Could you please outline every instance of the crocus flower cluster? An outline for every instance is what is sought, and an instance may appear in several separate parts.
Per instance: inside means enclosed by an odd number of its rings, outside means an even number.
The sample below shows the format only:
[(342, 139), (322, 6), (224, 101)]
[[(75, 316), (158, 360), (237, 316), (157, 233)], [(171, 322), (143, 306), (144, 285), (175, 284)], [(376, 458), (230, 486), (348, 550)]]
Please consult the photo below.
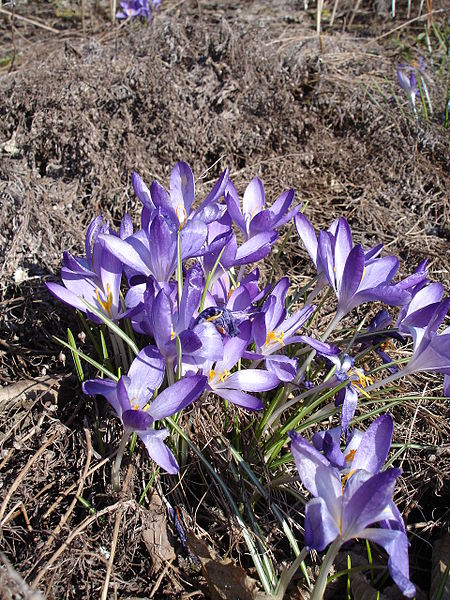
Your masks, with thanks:
[[(319, 551), (332, 543), (335, 550), (355, 537), (371, 539), (388, 551), (390, 574), (406, 596), (414, 595), (414, 587), (409, 580), (405, 527), (391, 496), (399, 469), (382, 470), (392, 438), (392, 419), (385, 415), (376, 420), (364, 434), (351, 428), (360, 396), (367, 397), (372, 390), (398, 378), (424, 369), (445, 374), (445, 392), (450, 393), (450, 329), (439, 331), (450, 306), (450, 299), (443, 298), (443, 285), (429, 282), (425, 260), (407, 279), (393, 281), (400, 264), (396, 256), (382, 256), (382, 244), (366, 249), (354, 242), (348, 223), (342, 216), (318, 234), (294, 200), (294, 190), (287, 190), (267, 206), (263, 183), (256, 177), (247, 187), (241, 201), (226, 169), (204, 198), (197, 199), (193, 171), (182, 161), (172, 168), (168, 190), (156, 180), (148, 187), (136, 172), (130, 179), (142, 209), (138, 228), (126, 214), (116, 232), (101, 216), (94, 218), (87, 231), (84, 257), (64, 252), (61, 273), (62, 283), (46, 283), (50, 292), (60, 300), (82, 312), (94, 323), (108, 326), (118, 375), (110, 362), (100, 377), (84, 380), (82, 388), (86, 396), (103, 395), (123, 425), (123, 437), (112, 474), (116, 488), (121, 459), (130, 433), (136, 433), (154, 462), (171, 475), (180, 471), (176, 457), (164, 442), (171, 436), (165, 420), (209, 394), (249, 411), (265, 410), (263, 393), (278, 388), (265, 423), (269, 429), (309, 395), (317, 406), (323, 392), (334, 394), (341, 426), (314, 436), (312, 445), (293, 431), (291, 448), (302, 482), (315, 498), (307, 504), (305, 518), (305, 544)], [(292, 220), (317, 270), (315, 285), (303, 305), (287, 310), (290, 284), (288, 276), (262, 286), (256, 263), (268, 255), (279, 236), (280, 227)], [(386, 363), (391, 363), (388, 344), (412, 342), (411, 359), (401, 368), (390, 364), (388, 377), (375, 381), (364, 369), (351, 345), (339, 347), (326, 341), (340, 322), (358, 306), (371, 302), (400, 307), (395, 325), (385, 307), (352, 339), (364, 355), (372, 350)], [(319, 309), (311, 302), (327, 289), (335, 295), (335, 314), (319, 340), (303, 331)]]
[[(260, 410), (264, 406), (260, 398), (254, 395), (277, 387), (281, 381), (292, 380), (296, 376), (297, 359), (286, 356), (286, 346), (303, 338), (295, 336), (315, 310), (312, 305), (288, 316), (284, 304), (289, 285), (286, 277), (271, 290), (260, 289), (258, 269), (245, 273), (245, 265), (254, 263), (267, 255), (278, 236), (278, 228), (298, 212), (300, 207), (291, 208), (295, 193), (291, 190), (282, 194), (269, 209), (264, 208), (264, 189), (260, 180), (254, 179), (244, 193), (243, 213), (226, 169), (207, 195), (194, 209), (195, 185), (193, 173), (187, 164), (180, 162), (171, 171), (169, 191), (156, 181), (148, 188), (136, 172), (131, 176), (135, 193), (142, 203), (141, 226), (136, 231), (129, 216), (125, 215), (117, 233), (99, 216), (89, 226), (85, 242), (86, 257), (75, 257), (65, 251), (61, 273), (62, 284), (48, 282), (47, 287), (57, 298), (85, 313), (94, 323), (111, 322), (119, 325), (127, 318), (135, 333), (145, 337), (146, 344), (133, 361), (127, 373), (115, 381), (107, 378), (87, 380), (82, 384), (85, 394), (104, 396), (122, 422), (125, 436), (136, 431), (154, 461), (169, 473), (178, 472), (177, 460), (163, 443), (169, 432), (159, 422), (187, 406), (206, 392), (212, 392), (225, 400), (250, 410)], [(255, 368), (240, 369), (241, 360), (254, 356), (259, 359)], [(244, 240), (239, 243), (233, 226), (245, 233)], [(124, 343), (112, 334), (113, 348), (119, 348)], [(259, 364), (265, 357), (265, 368)]]

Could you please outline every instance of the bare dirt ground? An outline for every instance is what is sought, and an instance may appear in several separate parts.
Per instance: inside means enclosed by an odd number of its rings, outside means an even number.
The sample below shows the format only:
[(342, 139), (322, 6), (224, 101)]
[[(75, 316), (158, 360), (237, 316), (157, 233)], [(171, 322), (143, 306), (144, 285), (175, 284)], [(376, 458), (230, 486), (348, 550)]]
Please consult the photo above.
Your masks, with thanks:
[[(340, 2), (333, 27), (329, 27), (330, 11), (324, 12), (322, 37), (315, 35), (315, 5), (306, 10), (302, 1), (164, 1), (149, 25), (133, 22), (119, 28), (109, 25), (105, 6), (87, 2), (86, 36), (82, 34), (78, 8), (71, 13), (64, 3), (39, 2), (17, 5), (17, 13), (50, 27), (51, 31), (15, 18), (13, 51), (10, 19), (0, 14), (0, 350), (0, 487), (3, 563), (0, 581), (5, 598), (32, 598), (26, 582), (49, 598), (178, 598), (235, 597), (213, 594), (211, 580), (183, 547), (158, 495), (141, 495), (153, 470), (139, 450), (132, 457), (120, 496), (109, 493), (109, 453), (117, 446), (118, 426), (84, 398), (72, 373), (71, 359), (51, 337), (64, 336), (66, 327), (81, 332), (75, 316), (48, 296), (43, 281), (57, 280), (62, 251), (82, 253), (86, 226), (99, 213), (116, 224), (126, 210), (136, 217), (139, 208), (130, 184), (131, 171), (137, 170), (148, 184), (155, 178), (166, 184), (174, 162), (185, 159), (198, 177), (198, 197), (227, 165), (240, 193), (254, 176), (262, 177), (269, 200), (293, 186), (298, 201), (308, 202), (307, 214), (317, 229), (340, 215), (347, 216), (357, 241), (368, 245), (383, 241), (390, 252), (400, 255), (402, 274), (410, 273), (420, 260), (428, 256), (431, 276), (448, 286), (449, 248), (449, 133), (442, 125), (448, 69), (444, 49), (434, 46), (430, 56), (423, 39), (427, 18), (408, 23), (406, 2), (398, 3), (395, 21), (384, 2), (369, 3), (354, 13), (348, 2)], [(396, 442), (417, 444), (402, 454), (403, 482), (398, 499), (412, 536), (411, 563), (413, 578), (426, 594), (430, 583), (430, 546), (450, 524), (448, 475), (450, 464), (448, 406), (442, 398), (442, 377), (415, 379), (415, 391), (423, 392), (424, 401), (406, 401), (396, 412)], [(219, 490), (204, 494), (204, 475), (194, 458), (179, 486), (161, 476), (163, 491), (184, 513), (187, 528), (206, 542), (216, 558), (229, 558), (255, 576)], [(427, 57), (430, 93), (435, 110), (429, 122), (415, 122), (395, 81), (395, 65), (406, 58)], [(221, 417), (213, 405), (191, 414), (192, 432), (224, 474), (230, 457), (206, 432), (214, 430)], [(277, 268), (298, 283), (312, 270), (294, 233)], [(266, 517), (264, 535), (277, 545), (276, 524)], [(448, 17), (444, 3), (432, 6), (439, 27)], [(287, 546), (277, 546), (280, 564), (292, 560)], [(396, 93), (402, 102), (403, 114), (393, 97)], [(292, 598), (307, 597), (294, 590)]]

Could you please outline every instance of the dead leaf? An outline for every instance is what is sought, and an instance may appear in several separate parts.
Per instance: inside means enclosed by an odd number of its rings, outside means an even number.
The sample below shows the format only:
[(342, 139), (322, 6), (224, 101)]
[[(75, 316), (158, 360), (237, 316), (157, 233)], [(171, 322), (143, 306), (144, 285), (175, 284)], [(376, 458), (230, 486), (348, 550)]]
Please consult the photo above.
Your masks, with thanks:
[(190, 531), (187, 533), (188, 545), (193, 553), (198, 557), (202, 566), (203, 574), (207, 582), (211, 596), (211, 600), (268, 600), (272, 598), (259, 590), (259, 585), (257, 581), (247, 576), (244, 570), (238, 566), (230, 559), (217, 560), (211, 557), (211, 553), (206, 544), (197, 538)]
[(150, 505), (148, 509), (148, 527), (142, 530), (142, 538), (152, 560), (153, 566), (153, 572), (159, 571), (163, 567), (165, 563), (173, 561), (176, 557), (173, 547), (169, 540), (167, 528), (167, 521), (166, 510), (160, 497), (156, 492), (151, 497)]
[[(430, 590), (430, 598), (434, 599), (438, 590), (443, 577), (447, 568), (450, 563), (450, 534), (447, 530), (447, 533), (433, 544), (432, 559), (432, 576)], [(450, 576), (449, 574), (441, 598), (446, 599), (450, 598)]]

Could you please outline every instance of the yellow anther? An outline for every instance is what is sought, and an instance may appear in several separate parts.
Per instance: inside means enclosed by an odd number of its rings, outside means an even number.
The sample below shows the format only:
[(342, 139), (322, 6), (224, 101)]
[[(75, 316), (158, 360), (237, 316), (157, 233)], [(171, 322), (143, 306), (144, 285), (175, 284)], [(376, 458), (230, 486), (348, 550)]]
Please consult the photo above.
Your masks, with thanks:
[(354, 387), (367, 398), (370, 398), (370, 395), (362, 389), (369, 385), (373, 385), (373, 378), (367, 376), (359, 369), (352, 367), (347, 373), (350, 379), (352, 375), (356, 375), (358, 378), (358, 383), (352, 382), (353, 387)]
[(357, 470), (352, 470), (343, 476), (341, 481), (342, 489), (343, 494), (344, 494), (345, 488), (346, 483), (355, 472)]
[(266, 338), (265, 345), (268, 346), (272, 344), (277, 342), (284, 346), (285, 344), (283, 340), (284, 338), (284, 333), (283, 331), (280, 335), (277, 331), (269, 331)]
[(348, 454), (345, 457), (345, 459), (347, 463), (352, 462), (354, 457), (356, 453), (356, 450), (354, 449), (352, 450), (350, 450)]
[(180, 223), (180, 227), (183, 228), (186, 222), (187, 218), (187, 213), (185, 208), (183, 204), (179, 204), (176, 209), (176, 214), (178, 219)]
[(216, 374), (215, 370), (210, 370), (209, 375), (209, 382), (212, 383), (215, 378), (217, 383), (219, 382), (224, 383), (226, 380), (231, 374), (231, 372), (226, 370), (221, 373)]
[(130, 398), (130, 403), (131, 409), (136, 411), (139, 410), (139, 405), (136, 401), (136, 398)]
[(227, 294), (227, 300), (229, 300), (232, 294), (235, 290), (236, 289), (240, 286), (240, 282), (239, 282), (235, 285), (237, 286), (231, 286), (230, 289)]
[(391, 340), (387, 340), (380, 345), (380, 349), (383, 351), (390, 350), (395, 350), (395, 346)]
[(175, 333), (172, 327), (170, 337), (171, 342), (175, 337)]
[(229, 376), (231, 375), (230, 371), (223, 371), (219, 376), (219, 378), (222, 383), (225, 382), (228, 377)]
[(113, 298), (112, 293), (110, 289), (109, 283), (107, 283), (106, 286), (106, 300), (101, 300), (98, 287), (96, 290), (96, 294), (99, 305), (104, 309), (111, 318), (111, 310), (113, 302)]

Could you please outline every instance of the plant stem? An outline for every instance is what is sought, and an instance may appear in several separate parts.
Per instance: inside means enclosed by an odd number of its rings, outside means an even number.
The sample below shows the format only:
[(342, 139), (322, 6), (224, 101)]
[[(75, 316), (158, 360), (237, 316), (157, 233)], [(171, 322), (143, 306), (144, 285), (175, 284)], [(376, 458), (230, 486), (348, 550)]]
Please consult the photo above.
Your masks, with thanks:
[(342, 539), (338, 536), (328, 549), (321, 566), (319, 576), (314, 586), (313, 593), (310, 600), (322, 600), (327, 584), (327, 579), (332, 567), (337, 554), (342, 544)]
[(305, 558), (308, 553), (308, 549), (303, 548), (300, 554), (296, 558), (293, 562), (282, 574), (278, 584), (275, 596), (277, 600), (282, 600), (288, 587), (290, 582), (297, 571), (300, 565)]
[(111, 476), (111, 481), (113, 488), (116, 492), (120, 490), (120, 469), (123, 456), (126, 447), (128, 442), (129, 436), (129, 432), (125, 430), (121, 441), (118, 449)]

